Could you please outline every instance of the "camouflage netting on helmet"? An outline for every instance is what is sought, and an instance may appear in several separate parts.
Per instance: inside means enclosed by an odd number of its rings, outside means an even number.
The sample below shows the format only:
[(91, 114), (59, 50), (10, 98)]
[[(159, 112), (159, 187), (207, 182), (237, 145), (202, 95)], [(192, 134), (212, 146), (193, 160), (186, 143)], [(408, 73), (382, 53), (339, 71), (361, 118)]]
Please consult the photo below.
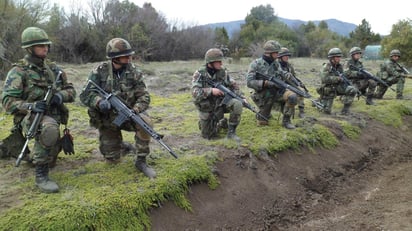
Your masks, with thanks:
[(113, 38), (115, 39), (111, 39), (107, 44), (106, 49), (106, 54), (107, 58), (111, 59), (123, 56), (127, 56), (135, 54), (135, 52), (133, 51), (129, 42), (124, 39), (120, 38)]
[(263, 47), (265, 53), (271, 54), (269, 53), (279, 52), (281, 48), (281, 45), (276, 41), (274, 40), (270, 40), (266, 42)]
[(335, 57), (342, 57), (342, 51), (338, 48), (333, 48), (329, 50), (328, 54), (328, 58)]
[(223, 53), (220, 49), (216, 48), (212, 48), (207, 51), (205, 55), (205, 62), (208, 63), (219, 61), (222, 61), (224, 57), (223, 54)]
[(279, 51), (278, 56), (279, 58), (285, 56), (291, 56), (291, 53), (288, 48), (283, 47), (280, 49), (280, 53)]
[(358, 54), (362, 54), (362, 51), (360, 47), (354, 47), (350, 49), (349, 54), (351, 55)]
[(46, 32), (44, 30), (37, 27), (28, 27), (22, 32), (21, 39), (21, 46), (23, 49), (36, 45), (50, 45), (51, 43)]
[(401, 52), (397, 49), (395, 49), (390, 52), (390, 57), (395, 56), (399, 56), (400, 57), (401, 56)]

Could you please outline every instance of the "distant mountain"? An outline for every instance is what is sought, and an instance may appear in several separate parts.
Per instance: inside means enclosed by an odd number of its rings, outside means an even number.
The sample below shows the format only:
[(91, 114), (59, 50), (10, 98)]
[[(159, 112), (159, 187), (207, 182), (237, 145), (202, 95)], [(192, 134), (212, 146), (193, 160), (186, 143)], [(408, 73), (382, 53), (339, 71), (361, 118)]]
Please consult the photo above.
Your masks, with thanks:
[[(317, 25), (322, 21), (326, 21), (330, 30), (337, 33), (337, 34), (348, 37), (350, 32), (352, 32), (357, 26), (356, 24), (344, 22), (336, 19), (326, 19), (328, 20), (323, 20), (311, 21), (313, 22)], [(245, 21), (243, 20), (239, 20), (235, 21), (218, 23), (215, 23), (203, 25), (209, 27), (213, 29), (219, 27), (225, 27), (230, 37), (231, 36), (232, 36), (234, 32), (239, 31), (241, 27), (241, 25), (245, 23)], [(293, 29), (298, 28), (300, 25), (308, 23), (306, 21), (291, 19), (287, 19), (279, 17), (278, 18), (279, 20), (284, 23), (290, 28)]]

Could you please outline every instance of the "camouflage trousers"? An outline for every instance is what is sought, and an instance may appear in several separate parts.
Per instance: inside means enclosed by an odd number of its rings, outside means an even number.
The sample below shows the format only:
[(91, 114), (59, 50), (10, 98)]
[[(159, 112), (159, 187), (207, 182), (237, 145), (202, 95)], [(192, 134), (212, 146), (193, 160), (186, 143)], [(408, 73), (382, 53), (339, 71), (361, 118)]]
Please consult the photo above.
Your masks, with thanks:
[(342, 96), (342, 103), (345, 105), (351, 105), (353, 102), (355, 97), (358, 90), (353, 86), (347, 86), (343, 84), (341, 84), (337, 86), (325, 86), (318, 90), (318, 92), (320, 95), (320, 100), (321, 102), (324, 106), (324, 111), (327, 115), (331, 113), (335, 97), (338, 96)]
[[(210, 139), (214, 137), (217, 137), (219, 132), (221, 128), (227, 128), (227, 125), (239, 125), (243, 108), (242, 102), (236, 99), (231, 98), (225, 105), (221, 105), (216, 108), (215, 111), (209, 112), (205, 112), (199, 111), (199, 129), (201, 130), (201, 134), (203, 138)], [(224, 117), (224, 113), (230, 113), (229, 115), (228, 124), (227, 121)]]
[[(122, 125), (121, 128), (116, 127), (111, 121), (107, 120), (102, 122), (102, 125), (98, 127), (99, 135), (99, 149), (102, 155), (107, 159), (115, 160), (120, 158), (122, 151), (123, 138), (122, 134), (122, 130), (126, 131), (135, 132), (134, 141), (135, 139), (136, 155), (139, 157), (146, 157), (150, 153), (150, 149), (149, 145), (151, 136), (144, 131), (140, 126), (136, 124), (131, 122), (127, 122)], [(140, 113), (140, 115), (145, 122), (150, 126), (152, 126), (152, 122), (149, 116), (145, 113)]]

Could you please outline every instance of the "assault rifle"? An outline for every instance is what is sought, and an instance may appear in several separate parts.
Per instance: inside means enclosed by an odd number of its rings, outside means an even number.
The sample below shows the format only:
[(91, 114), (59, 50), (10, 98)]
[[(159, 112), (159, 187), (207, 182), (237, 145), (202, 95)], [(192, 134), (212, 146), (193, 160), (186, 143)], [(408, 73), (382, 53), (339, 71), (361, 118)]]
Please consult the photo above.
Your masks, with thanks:
[[(26, 136), (26, 140), (20, 153), (16, 161), (15, 165), (17, 168), (20, 164), (20, 163), (24, 157), (28, 152), (27, 150), (29, 142), (32, 138), (34, 138), (37, 133), (39, 129), (39, 126), (44, 114), (44, 112), (39, 113), (41, 112), (35, 114), (35, 116), (32, 123), (31, 124), (29, 129), (25, 136)], [(52, 85), (49, 85), (45, 97), (42, 99), (49, 105), (52, 94), (53, 89)], [(59, 72), (54, 83), (54, 87), (56, 87), (57, 83), (57, 82), (62, 81), (60, 80), (62, 73), (60, 70)]]
[(386, 83), (386, 82), (379, 78), (374, 76), (373, 74), (369, 72), (362, 68), (359, 68), (353, 65), (354, 64), (349, 64), (351, 68), (355, 69), (357, 71), (361, 72), (367, 79), (371, 79), (381, 84), (386, 87), (391, 89), (393, 91), (397, 91)]
[(257, 71), (257, 75), (259, 75), (263, 80), (267, 80), (272, 82), (275, 83), (278, 88), (287, 89), (297, 94), (302, 97), (310, 99), (313, 105), (314, 106), (320, 110), (323, 110), (325, 106), (318, 101), (311, 99), (312, 97), (309, 93), (305, 87), (305, 91), (303, 91), (297, 88), (286, 83), (280, 79), (275, 77), (276, 76), (271, 76), (258, 72)]
[(240, 101), (244, 107), (250, 110), (260, 117), (261, 118), (267, 121), (269, 120), (269, 119), (262, 115), (250, 104), (245, 101), (245, 100), (235, 93), (220, 83), (217, 83), (212, 80), (213, 79), (208, 78), (204, 78), (208, 84), (220, 90), (224, 93), (225, 97), (222, 102), (222, 104), (225, 104), (229, 99), (234, 98)]
[[(90, 90), (95, 91), (103, 98), (109, 101), (112, 107), (116, 110), (118, 114), (113, 122), (118, 128), (125, 122), (129, 120), (138, 125), (148, 134), (154, 139), (160, 143), (173, 157), (178, 158), (178, 157), (170, 147), (164, 143), (162, 139), (164, 136), (159, 134), (155, 131), (142, 119), (140, 115), (133, 110), (129, 108), (124, 104), (120, 98), (115, 95), (108, 93), (94, 82), (90, 79), (85, 89), (88, 91)], [(94, 88), (90, 88), (90, 85), (93, 85)]]
[(397, 65), (400, 69), (401, 67), (402, 72), (407, 75), (404, 77), (408, 78), (412, 78), (412, 76), (411, 76), (409, 71), (403, 66), (401, 65), (397, 62), (394, 63)]
[(342, 73), (337, 70), (336, 71), (336, 72), (343, 81), (345, 85), (354, 87), (357, 91), (357, 96), (359, 101), (359, 97), (362, 97), (360, 96), (364, 97), (358, 88), (354, 86), (353, 85), (349, 79)]

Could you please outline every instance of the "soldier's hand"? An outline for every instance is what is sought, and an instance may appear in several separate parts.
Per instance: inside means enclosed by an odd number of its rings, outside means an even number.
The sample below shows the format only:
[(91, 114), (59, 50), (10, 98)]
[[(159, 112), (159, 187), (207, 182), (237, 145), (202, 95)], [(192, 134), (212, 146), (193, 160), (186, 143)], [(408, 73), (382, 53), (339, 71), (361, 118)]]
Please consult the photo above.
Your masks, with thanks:
[(43, 113), (47, 110), (47, 106), (46, 101), (42, 100), (43, 101), (38, 101), (34, 102), (30, 108), (33, 112), (38, 113)]
[(265, 80), (264, 83), (264, 88), (275, 88), (276, 86), (276, 84), (275, 83), (271, 81)]
[(216, 88), (212, 88), (212, 95), (215, 96), (223, 96), (224, 94), (220, 89)]
[(103, 99), (99, 101), (98, 106), (101, 112), (106, 113), (110, 111), (111, 107), (111, 106), (110, 102), (107, 99)]
[(51, 99), (50, 104), (56, 106), (60, 106), (63, 102), (63, 95), (62, 97), (61, 93), (57, 93), (59, 92), (55, 93)]
[(136, 105), (133, 107), (133, 111), (137, 114), (139, 114), (141, 112), (140, 108)]

